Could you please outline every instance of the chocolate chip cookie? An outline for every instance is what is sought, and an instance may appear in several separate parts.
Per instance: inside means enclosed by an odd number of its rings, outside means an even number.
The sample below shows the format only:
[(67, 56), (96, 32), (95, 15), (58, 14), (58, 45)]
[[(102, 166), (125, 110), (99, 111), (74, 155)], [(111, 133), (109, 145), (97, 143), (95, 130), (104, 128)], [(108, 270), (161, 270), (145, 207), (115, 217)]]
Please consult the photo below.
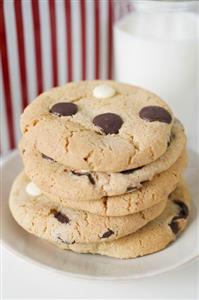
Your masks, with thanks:
[[(99, 254), (123, 259), (139, 257), (159, 251), (163, 249), (173, 242), (186, 227), (190, 211), (190, 198), (186, 186), (182, 183), (180, 183), (176, 190), (170, 195), (167, 206), (161, 215), (139, 230), (134, 233), (114, 241), (95, 244), (78, 244), (68, 245), (61, 241), (54, 243), (62, 249), (69, 249), (76, 252)], [(51, 240), (51, 242), (55, 242)]]
[(55, 88), (42, 94), (33, 101), (25, 110), (21, 118), (21, 130), (25, 137), (36, 147), (38, 151), (71, 169), (100, 172), (118, 172), (143, 166), (152, 162), (159, 158), (166, 150), (171, 134), (171, 130), (174, 118), (170, 109), (158, 96), (143, 89), (137, 87), (111, 81), (81, 81), (67, 84), (61, 87)]
[[(181, 156), (180, 162), (181, 161), (178, 174), (182, 172), (185, 166), (186, 161), (185, 157), (182, 153), (185, 146), (186, 138), (181, 124), (176, 120), (172, 129), (172, 138), (166, 152), (158, 159), (150, 164), (136, 170), (130, 170), (119, 173), (111, 173), (89, 172), (78, 170), (70, 170), (37, 150), (33, 145), (29, 144), (25, 138), (22, 139), (20, 143), (20, 151), (24, 162), (25, 170), (30, 179), (34, 182), (47, 193), (52, 195), (53, 197), (62, 199), (61, 201), (70, 200), (76, 203), (82, 201), (99, 199), (103, 197), (125, 194), (140, 188), (146, 181), (151, 181), (154, 176), (168, 170), (171, 166), (175, 164), (176, 160)], [(168, 185), (164, 181), (164, 186), (168, 186), (168, 191), (170, 192), (174, 189), (172, 184), (171, 186), (168, 179)], [(120, 206), (118, 202), (118, 212), (120, 212)], [(97, 211), (101, 214), (97, 209), (91, 212), (97, 213)], [(91, 205), (91, 210), (95, 208)], [(82, 207), (75, 206), (75, 208), (80, 208)], [(67, 201), (67, 205), (71, 206)], [(151, 190), (154, 191), (155, 187)]]
[(120, 217), (109, 217), (99, 216), (89, 213), (68, 208), (60, 204), (57, 204), (42, 194), (37, 196), (32, 196), (28, 194), (26, 188), (30, 181), (22, 172), (16, 179), (14, 183), (11, 191), (9, 203), (11, 212), (16, 221), (26, 230), (42, 238), (57, 241), (62, 241), (68, 244), (81, 243), (99, 243), (105, 240), (114, 240), (134, 232), (145, 225), (150, 221), (159, 216), (166, 206), (167, 197), (162, 198), (160, 202), (149, 208), (140, 212), (126, 216)]

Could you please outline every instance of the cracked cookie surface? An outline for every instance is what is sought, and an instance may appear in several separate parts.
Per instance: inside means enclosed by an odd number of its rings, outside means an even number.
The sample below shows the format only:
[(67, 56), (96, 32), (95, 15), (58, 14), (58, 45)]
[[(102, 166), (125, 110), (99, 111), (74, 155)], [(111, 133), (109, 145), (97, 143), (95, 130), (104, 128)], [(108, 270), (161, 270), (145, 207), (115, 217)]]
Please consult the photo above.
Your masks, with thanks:
[(57, 204), (42, 194), (39, 196), (31, 196), (27, 194), (26, 187), (30, 180), (22, 172), (16, 179), (12, 188), (9, 201), (10, 209), (15, 220), (26, 230), (42, 238), (57, 242), (61, 241), (68, 244), (81, 243), (100, 243), (106, 240), (114, 240), (134, 232), (145, 225), (150, 221), (159, 216), (166, 206), (167, 197), (164, 197), (161, 202), (143, 211), (130, 215), (122, 217), (107, 217), (99, 216), (85, 212), (71, 209)]
[[(19, 145), (20, 151), (24, 162), (27, 175), (38, 185), (42, 184), (42, 188), (47, 192), (54, 194), (54, 195), (63, 189), (63, 194), (66, 195), (65, 198), (84, 200), (93, 200), (101, 198), (105, 196), (119, 195), (127, 192), (134, 188), (139, 187), (142, 182), (150, 180), (156, 175), (166, 170), (172, 166), (183, 152), (186, 140), (183, 128), (180, 123), (176, 120), (172, 129), (172, 138), (166, 152), (158, 159), (150, 164), (136, 170), (130, 170), (119, 173), (85, 172), (87, 171), (76, 170), (71, 171), (51, 158), (41, 153), (31, 144), (30, 145), (24, 136)], [(53, 192), (52, 187), (56, 188)]]
[[(146, 165), (160, 157), (166, 151), (170, 136), (171, 130), (173, 123), (173, 116), (171, 111), (167, 105), (156, 95), (140, 88), (111, 81), (84, 81), (80, 82), (73, 82), (61, 87), (55, 88), (42, 94), (33, 101), (25, 110), (21, 118), (21, 126), (22, 132), (26, 137), (37, 149), (40, 152), (71, 169), (102, 172), (118, 172)], [(114, 90), (114, 94), (107, 98), (96, 98), (93, 93), (94, 89), (103, 84)]]

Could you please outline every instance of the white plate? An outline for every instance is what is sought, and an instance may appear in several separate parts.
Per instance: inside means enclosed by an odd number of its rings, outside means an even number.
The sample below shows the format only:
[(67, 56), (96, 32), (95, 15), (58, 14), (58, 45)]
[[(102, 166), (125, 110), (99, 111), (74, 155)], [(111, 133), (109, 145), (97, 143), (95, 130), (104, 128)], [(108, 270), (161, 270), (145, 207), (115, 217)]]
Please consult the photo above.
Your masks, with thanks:
[(58, 249), (44, 241), (37, 238), (20, 228), (11, 216), (8, 206), (8, 198), (11, 185), (15, 177), (23, 167), (17, 151), (13, 151), (2, 163), (2, 185), (3, 189), (1, 192), (2, 240), (6, 248), (17, 255), (27, 260), (44, 268), (53, 270), (63, 274), (94, 279), (98, 278), (103, 279), (122, 279), (139, 278), (162, 273), (171, 270), (188, 262), (194, 259), (198, 256), (198, 230), (199, 220), (197, 212), (198, 208), (198, 183), (197, 179), (198, 173), (197, 165), (198, 161), (198, 155), (195, 151), (190, 151), (190, 164), (186, 176), (188, 180), (193, 202), (193, 207), (190, 220), (189, 225), (185, 232), (179, 237), (177, 241), (164, 250), (160, 252), (137, 259), (122, 260), (105, 257), (97, 255), (82, 254), (78, 254)]

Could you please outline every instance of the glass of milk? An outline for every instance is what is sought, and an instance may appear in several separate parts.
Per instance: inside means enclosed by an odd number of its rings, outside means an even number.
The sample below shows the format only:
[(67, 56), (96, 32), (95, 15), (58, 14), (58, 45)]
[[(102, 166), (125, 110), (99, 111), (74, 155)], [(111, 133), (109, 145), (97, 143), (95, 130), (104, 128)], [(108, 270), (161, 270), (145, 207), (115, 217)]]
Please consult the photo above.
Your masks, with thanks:
[[(197, 109), (197, 105), (199, 78), (198, 74), (199, 66), (199, 28), (198, 1), (130, 1), (130, 11), (114, 24), (114, 69), (115, 79), (119, 81), (141, 86), (156, 93), (170, 105), (176, 115), (189, 127), (190, 118), (186, 116), (193, 116)], [(128, 11), (129, 9), (129, 0), (128, 2)]]

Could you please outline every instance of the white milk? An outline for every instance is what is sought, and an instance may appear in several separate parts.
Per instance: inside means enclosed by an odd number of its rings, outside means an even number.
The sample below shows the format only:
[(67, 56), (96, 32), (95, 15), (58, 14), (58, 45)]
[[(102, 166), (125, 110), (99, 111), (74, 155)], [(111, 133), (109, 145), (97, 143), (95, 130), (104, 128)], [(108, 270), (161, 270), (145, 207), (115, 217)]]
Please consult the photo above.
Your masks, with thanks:
[(155, 13), (148, 13), (134, 12), (117, 23), (114, 28), (115, 69), (115, 79), (119, 81), (133, 84), (144, 87), (156, 93), (169, 103), (176, 115), (182, 119), (185, 123), (188, 122), (186, 116), (194, 113), (196, 109), (197, 101), (196, 102), (198, 87), (198, 63), (199, 47), (198, 31), (199, 27), (197, 15), (189, 12)]

